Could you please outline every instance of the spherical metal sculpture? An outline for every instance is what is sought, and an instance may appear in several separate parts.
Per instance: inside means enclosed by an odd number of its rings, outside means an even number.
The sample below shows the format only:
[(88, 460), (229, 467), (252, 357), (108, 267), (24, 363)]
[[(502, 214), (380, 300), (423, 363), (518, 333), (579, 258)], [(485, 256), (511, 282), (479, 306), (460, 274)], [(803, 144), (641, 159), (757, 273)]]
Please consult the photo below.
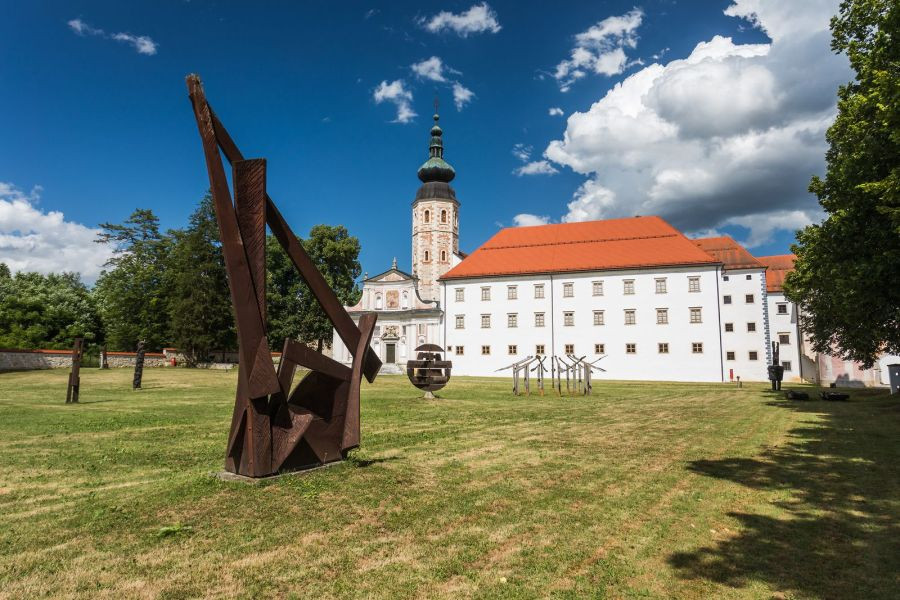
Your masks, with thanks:
[(445, 386), (449, 380), (452, 365), (451, 361), (442, 359), (443, 349), (435, 344), (422, 344), (414, 350), (418, 353), (416, 360), (408, 360), (407, 365), (407, 374), (412, 384), (425, 392), (425, 398), (434, 398), (433, 392), (439, 390)]

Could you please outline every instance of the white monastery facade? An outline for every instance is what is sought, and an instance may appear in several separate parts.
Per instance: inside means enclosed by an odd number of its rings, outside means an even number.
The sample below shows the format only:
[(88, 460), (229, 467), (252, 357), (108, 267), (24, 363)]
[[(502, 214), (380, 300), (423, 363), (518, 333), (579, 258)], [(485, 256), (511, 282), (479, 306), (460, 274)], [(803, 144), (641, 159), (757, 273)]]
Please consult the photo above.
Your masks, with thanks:
[[(594, 377), (612, 379), (679, 381), (765, 381), (772, 358), (772, 342), (778, 342), (786, 381), (818, 381), (821, 358), (805, 353), (796, 307), (785, 298), (782, 286), (785, 274), (793, 268), (794, 256), (755, 257), (728, 236), (691, 240), (657, 216), (503, 229), (468, 256), (459, 251), (460, 204), (450, 184), (456, 173), (444, 159), (443, 136), (436, 114), (430, 134), (429, 158), (417, 171), (422, 183), (412, 203), (411, 274), (393, 266), (379, 275), (364, 278), (362, 298), (347, 310), (356, 321), (362, 312), (375, 311), (378, 316), (372, 347), (384, 363), (384, 372), (402, 372), (418, 346), (427, 343), (444, 347), (453, 363), (453, 375), (505, 376), (497, 370), (532, 355), (572, 355), (589, 359), (605, 370)], [(349, 364), (350, 353), (335, 334), (333, 357)]]

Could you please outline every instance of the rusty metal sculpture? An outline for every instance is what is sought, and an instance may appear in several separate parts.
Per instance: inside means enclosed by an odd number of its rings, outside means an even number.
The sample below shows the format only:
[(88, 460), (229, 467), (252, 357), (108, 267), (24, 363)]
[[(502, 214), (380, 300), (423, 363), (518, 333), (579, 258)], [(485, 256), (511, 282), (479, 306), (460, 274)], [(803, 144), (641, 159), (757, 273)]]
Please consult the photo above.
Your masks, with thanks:
[(441, 347), (434, 344), (422, 344), (414, 350), (418, 353), (417, 359), (407, 361), (407, 374), (412, 384), (419, 389), (425, 392), (425, 398), (430, 399), (434, 398), (433, 392), (440, 390), (448, 383), (453, 362), (443, 359), (442, 355), (444, 351)]
[(71, 370), (68, 381), (66, 399), (66, 403), (79, 403), (80, 377), (80, 367), (82, 360), (84, 348), (83, 342), (83, 338), (75, 338), (73, 348)]
[(145, 344), (143, 340), (138, 341), (135, 358), (135, 365), (133, 377), (133, 389), (141, 389), (143, 371), (145, 359)]
[[(360, 444), (359, 391), (362, 376), (373, 382), (382, 364), (369, 345), (377, 316), (373, 313), (363, 314), (357, 327), (301, 245), (266, 192), (266, 163), (264, 159), (245, 159), (207, 101), (198, 75), (189, 75), (187, 85), (203, 147), (226, 267), (239, 338), (239, 368), (236, 398), (226, 452), (225, 470), (244, 476), (261, 477), (288, 470), (316, 466), (340, 460)], [(269, 349), (266, 328), (265, 259), (265, 229), (267, 224), (354, 357), (350, 368), (292, 340), (286, 338), (277, 371)], [(234, 200), (233, 204), (219, 149), (233, 169)], [(292, 380), (298, 365), (312, 370), (292, 390)]]

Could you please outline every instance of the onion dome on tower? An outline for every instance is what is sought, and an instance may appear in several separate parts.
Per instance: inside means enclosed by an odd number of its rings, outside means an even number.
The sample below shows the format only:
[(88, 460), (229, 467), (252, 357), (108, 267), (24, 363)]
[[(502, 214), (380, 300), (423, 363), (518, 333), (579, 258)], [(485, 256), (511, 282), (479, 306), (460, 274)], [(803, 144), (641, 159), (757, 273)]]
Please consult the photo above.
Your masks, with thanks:
[(443, 151), (442, 130), (438, 124), (439, 115), (435, 114), (433, 118), (435, 123), (431, 130), (431, 138), (429, 148), (429, 159), (417, 170), (418, 177), (423, 183), (416, 195), (416, 200), (438, 198), (456, 200), (455, 193), (448, 183), (455, 178), (455, 171), (452, 166), (443, 159)]

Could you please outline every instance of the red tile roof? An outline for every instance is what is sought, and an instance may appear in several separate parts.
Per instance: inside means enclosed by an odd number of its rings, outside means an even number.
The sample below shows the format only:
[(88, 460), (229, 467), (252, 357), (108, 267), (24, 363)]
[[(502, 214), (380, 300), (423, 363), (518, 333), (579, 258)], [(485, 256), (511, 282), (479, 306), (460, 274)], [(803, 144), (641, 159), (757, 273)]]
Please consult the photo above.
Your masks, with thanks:
[(699, 248), (680, 232), (659, 217), (648, 216), (598, 221), (509, 228), (502, 229), (455, 267), (442, 276), (441, 280), (503, 275), (610, 270), (666, 266), (718, 264), (717, 260)]
[(692, 240), (695, 244), (720, 262), (724, 264), (726, 270), (747, 269), (757, 268), (761, 270), (765, 266), (748, 252), (748, 251), (729, 236), (723, 236), (719, 237), (700, 238)]
[(785, 277), (794, 267), (794, 263), (797, 255), (789, 254), (787, 255), (780, 255), (760, 257), (756, 257), (758, 261), (768, 267), (766, 273), (766, 284), (768, 292), (782, 292)]

